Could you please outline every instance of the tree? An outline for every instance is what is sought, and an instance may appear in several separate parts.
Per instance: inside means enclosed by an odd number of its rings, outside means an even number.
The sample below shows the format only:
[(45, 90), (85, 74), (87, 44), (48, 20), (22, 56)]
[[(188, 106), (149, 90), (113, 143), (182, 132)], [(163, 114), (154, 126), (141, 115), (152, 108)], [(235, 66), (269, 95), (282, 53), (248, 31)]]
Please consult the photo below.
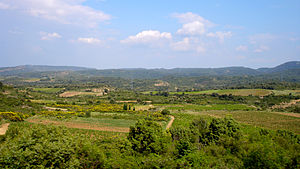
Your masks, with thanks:
[(0, 84), (0, 89), (2, 89), (3, 85), (1, 81)]
[(160, 154), (164, 152), (165, 152), (167, 145), (167, 138), (163, 132), (161, 126), (155, 122), (148, 120), (140, 120), (135, 124), (134, 128), (133, 126), (130, 127), (130, 131), (128, 136), (128, 140), (131, 142), (133, 150), (139, 153), (146, 154), (153, 153)]
[(161, 114), (164, 115), (169, 115), (170, 113), (170, 111), (166, 109), (165, 109), (161, 111)]
[(123, 106), (123, 110), (128, 110), (127, 104), (124, 104)]

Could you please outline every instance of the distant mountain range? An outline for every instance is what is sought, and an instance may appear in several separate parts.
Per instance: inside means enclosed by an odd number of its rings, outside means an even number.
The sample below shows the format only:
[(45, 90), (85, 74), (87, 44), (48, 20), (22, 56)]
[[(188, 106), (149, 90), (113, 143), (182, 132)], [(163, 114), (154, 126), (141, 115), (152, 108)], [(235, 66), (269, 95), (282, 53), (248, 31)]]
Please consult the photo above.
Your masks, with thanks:
[(89, 70), (93, 70), (90, 68), (81, 67), (71, 66), (57, 66), (39, 65), (19, 65), (21, 66), (9, 67), (1, 67), (0, 70), (0, 76), (15, 76), (21, 74), (27, 73), (44, 72), (51, 72), (68, 71), (78, 71)]
[(21, 76), (25, 74), (31, 73), (35, 73), (58, 72), (66, 71), (77, 74), (89, 76), (112, 77), (116, 77), (138, 79), (149, 79), (160, 78), (168, 76), (179, 77), (187, 77), (210, 76), (253, 76), (271, 74), (278, 74), (282, 73), (282, 75), (287, 74), (296, 76), (300, 75), (300, 61), (290, 61), (272, 68), (263, 68), (255, 69), (244, 67), (235, 67), (213, 68), (185, 68), (163, 69), (144, 69), (140, 68), (134, 69), (103, 69), (101, 70), (97, 69), (80, 67), (70, 66), (55, 66), (33, 65), (27, 65), (12, 67), (4, 67), (0, 68), (0, 76)]

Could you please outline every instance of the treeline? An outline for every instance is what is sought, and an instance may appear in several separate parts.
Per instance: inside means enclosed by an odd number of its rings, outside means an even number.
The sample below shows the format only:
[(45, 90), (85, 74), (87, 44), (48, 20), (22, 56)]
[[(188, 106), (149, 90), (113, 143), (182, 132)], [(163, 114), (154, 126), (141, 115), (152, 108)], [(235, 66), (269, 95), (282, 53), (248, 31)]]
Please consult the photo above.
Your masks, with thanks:
[[(39, 87), (49, 87), (53, 86), (65, 88), (75, 88), (92, 86), (99, 87), (104, 87), (117, 88), (126, 90), (141, 91), (196, 91), (216, 89), (269, 89), (273, 90), (274, 89), (278, 90), (285, 89), (300, 89), (300, 74), (295, 79), (293, 78), (290, 80), (278, 77), (258, 76), (211, 76), (189, 77), (177, 77), (169, 76), (158, 79), (128, 79), (124, 78), (104, 77), (92, 77), (74, 74), (73, 73), (62, 76), (51, 76), (41, 77), (40, 81), (32, 81), (32, 82), (24, 80), (24, 78), (16, 77), (5, 78), (2, 82), (8, 84), (20, 87), (22, 86)], [(164, 85), (160, 85), (161, 82)]]

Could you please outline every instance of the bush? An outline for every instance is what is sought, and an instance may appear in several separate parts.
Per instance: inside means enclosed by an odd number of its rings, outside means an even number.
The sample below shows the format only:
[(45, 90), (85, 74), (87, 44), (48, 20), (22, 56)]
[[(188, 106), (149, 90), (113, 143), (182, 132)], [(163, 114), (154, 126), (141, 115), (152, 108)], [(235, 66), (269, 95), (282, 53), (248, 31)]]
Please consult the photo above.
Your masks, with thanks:
[(16, 122), (20, 121), (24, 121), (25, 118), (29, 117), (29, 115), (17, 112), (0, 112), (0, 120), (4, 119)]
[(85, 115), (87, 117), (91, 117), (91, 112), (86, 112)]
[(68, 129), (61, 127), (49, 126), (33, 124), (19, 123), (12, 123), (10, 126), (6, 134), (6, 141), (0, 145), (1, 152), (0, 155), (0, 168), (104, 168), (105, 158), (103, 151), (99, 146), (92, 144), (90, 140), (84, 137), (70, 133)]
[(164, 115), (170, 115), (170, 111), (166, 109), (165, 109), (161, 111), (161, 114)]
[(155, 122), (148, 120), (140, 120), (135, 124), (134, 128), (133, 126), (130, 127), (130, 131), (128, 136), (128, 140), (131, 142), (133, 150), (139, 153), (146, 154), (152, 153), (161, 154), (165, 152), (166, 150), (167, 145), (166, 141), (166, 137), (162, 130), (161, 126)]
[(247, 168), (284, 168), (288, 163), (288, 156), (282, 148), (277, 145), (272, 143), (265, 142), (261, 144), (260, 143), (256, 143), (252, 149), (251, 149), (246, 158), (244, 158), (244, 167)]

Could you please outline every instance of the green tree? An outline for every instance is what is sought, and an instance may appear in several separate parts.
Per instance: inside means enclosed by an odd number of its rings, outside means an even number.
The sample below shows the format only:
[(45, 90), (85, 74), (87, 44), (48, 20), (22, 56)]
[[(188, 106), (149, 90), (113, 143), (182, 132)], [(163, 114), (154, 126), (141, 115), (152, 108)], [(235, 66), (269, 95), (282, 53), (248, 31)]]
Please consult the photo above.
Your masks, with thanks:
[(127, 104), (124, 104), (123, 106), (123, 110), (128, 110), (128, 108)]
[(165, 109), (161, 111), (161, 114), (164, 115), (169, 115), (170, 113), (170, 111), (166, 109)]
[(133, 150), (139, 153), (146, 154), (153, 153), (160, 154), (164, 152), (165, 152), (167, 145), (167, 138), (163, 132), (161, 126), (155, 122), (148, 120), (140, 120), (135, 124), (134, 128), (133, 126), (130, 127), (130, 131), (128, 136), (128, 140), (131, 142)]

